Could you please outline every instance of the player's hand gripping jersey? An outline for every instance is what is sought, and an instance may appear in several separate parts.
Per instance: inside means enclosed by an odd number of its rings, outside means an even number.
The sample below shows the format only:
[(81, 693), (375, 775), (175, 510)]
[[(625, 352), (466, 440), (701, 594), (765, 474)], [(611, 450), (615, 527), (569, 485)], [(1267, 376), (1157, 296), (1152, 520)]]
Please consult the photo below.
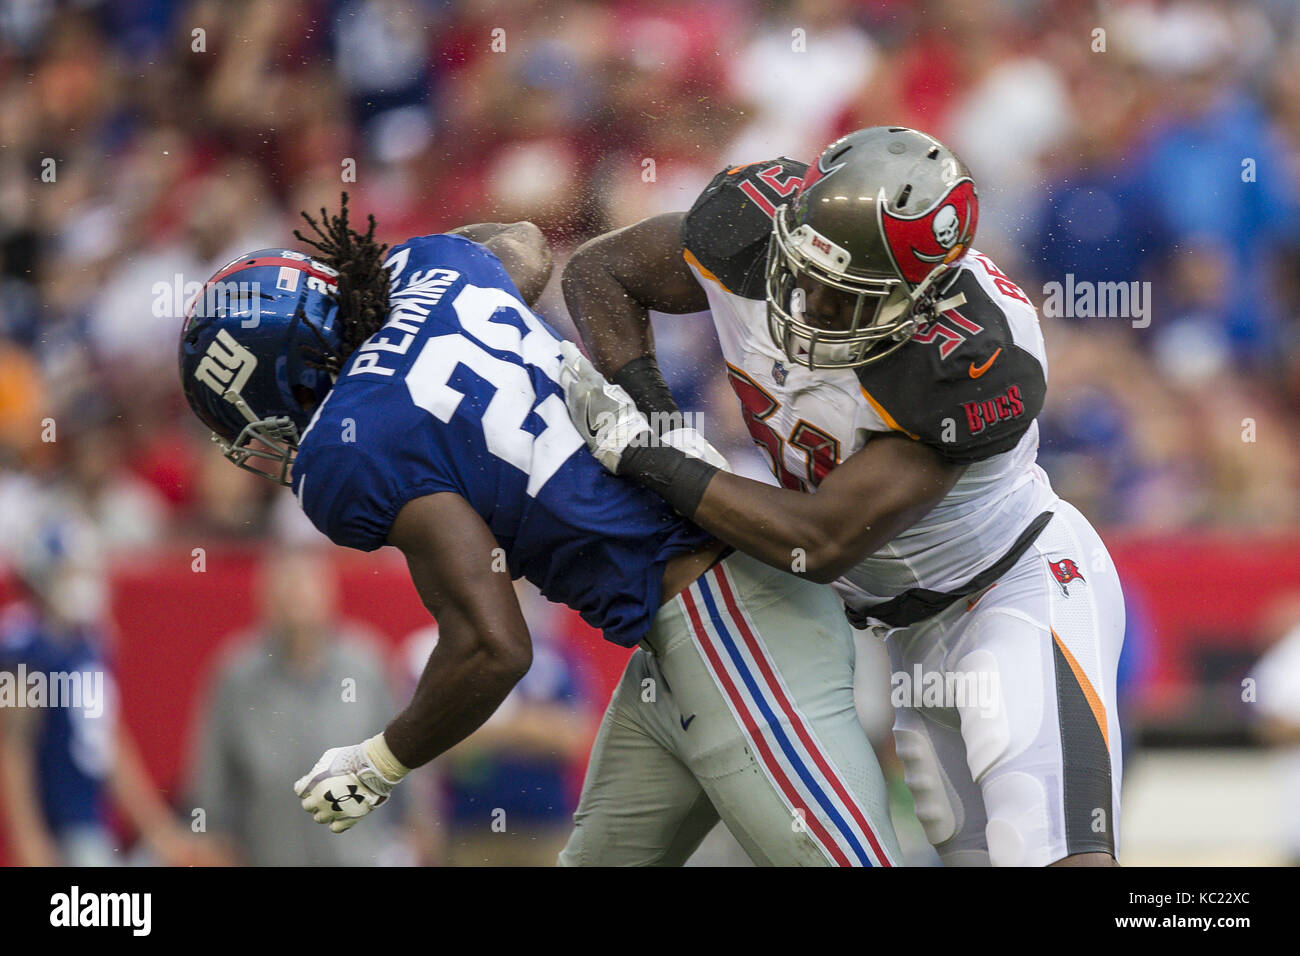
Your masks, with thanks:
[(984, 255), (969, 249), (944, 294), (945, 300), (964, 295), (964, 304), (948, 309), (887, 358), (855, 369), (809, 369), (788, 360), (769, 334), (764, 288), (773, 212), (801, 186), (806, 164), (783, 158), (726, 170), (715, 177), (683, 220), (682, 240), (687, 260), (707, 295), (733, 387), (750, 432), (783, 487), (814, 491), (827, 473), (877, 435), (895, 431), (934, 448), (947, 460), (968, 466), (949, 494), (926, 516), (845, 574), (835, 585), (855, 619), (873, 617), (900, 627), (917, 622), (958, 595), (978, 590), (985, 577), (991, 583), (1024, 552), (1051, 517), (1045, 512), (1058, 500), (1036, 462), (1039, 414), (1046, 389), (1046, 358), (1035, 310), (1023, 292)]
[(337, 544), (368, 551), (382, 546), (396, 515), (409, 500), (445, 490), (463, 496), (490, 527), (503, 553), (482, 555), (484, 574), (499, 570), (502, 557), (512, 577), (525, 576), (551, 600), (571, 606), (615, 643), (631, 647), (644, 636), (657, 609), (666, 561), (710, 540), (649, 491), (611, 476), (587, 453), (569, 421), (559, 385), (560, 339), (525, 306), (497, 258), (479, 245), (454, 235), (415, 238), (395, 248), (386, 262), (392, 276), (390, 321), (351, 356), (302, 438), (293, 467), (293, 490), (314, 524)]

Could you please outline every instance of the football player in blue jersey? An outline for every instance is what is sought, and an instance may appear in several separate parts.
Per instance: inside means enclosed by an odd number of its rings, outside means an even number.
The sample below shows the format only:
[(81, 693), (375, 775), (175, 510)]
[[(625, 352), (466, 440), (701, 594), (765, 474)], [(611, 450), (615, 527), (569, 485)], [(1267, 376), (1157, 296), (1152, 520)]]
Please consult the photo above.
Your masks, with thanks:
[[(290, 486), (312, 522), (335, 543), (367, 552), (389, 544), (404, 553), (416, 591), (440, 626), (440, 637), (409, 704), (384, 730), (362, 743), (328, 750), (294, 788), (307, 812), (340, 833), (383, 802), (406, 774), (452, 747), (486, 721), (531, 664), (530, 638), (511, 583), (522, 575), (623, 647), (637, 647), (605, 713), (562, 864), (681, 864), (721, 817), (756, 863), (795, 865), (889, 865), (899, 861), (882, 776), (853, 704), (853, 639), (832, 591), (728, 549), (638, 484), (615, 477), (590, 456), (567, 414), (560, 384), (561, 340), (530, 308), (550, 278), (551, 262), (542, 233), (530, 223), (473, 225), (387, 247), (349, 226), (345, 196), (341, 213), (311, 223), (313, 254), (271, 248), (240, 257), (213, 275), (183, 326), (179, 357), (185, 395), (232, 462)], [(691, 431), (688, 453), (726, 464)]]

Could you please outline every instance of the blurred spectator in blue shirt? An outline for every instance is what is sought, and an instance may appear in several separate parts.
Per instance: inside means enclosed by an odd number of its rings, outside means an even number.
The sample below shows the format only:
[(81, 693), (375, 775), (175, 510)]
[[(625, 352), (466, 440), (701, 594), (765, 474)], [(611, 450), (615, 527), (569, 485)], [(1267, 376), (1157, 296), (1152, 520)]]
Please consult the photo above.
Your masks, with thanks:
[(107, 624), (107, 589), (100, 552), (90, 524), (74, 515), (50, 516), (34, 508), (31, 523), (11, 541), (17, 573), (29, 600), (10, 606), (0, 618), (0, 767), (6, 834), (19, 865), (103, 866), (124, 863), (108, 816), (110, 798), (143, 838), (149, 862), (180, 865), (222, 862), (222, 857), (197, 840), (177, 822), (149, 778), (133, 741), (120, 719), (118, 693), (103, 649)]

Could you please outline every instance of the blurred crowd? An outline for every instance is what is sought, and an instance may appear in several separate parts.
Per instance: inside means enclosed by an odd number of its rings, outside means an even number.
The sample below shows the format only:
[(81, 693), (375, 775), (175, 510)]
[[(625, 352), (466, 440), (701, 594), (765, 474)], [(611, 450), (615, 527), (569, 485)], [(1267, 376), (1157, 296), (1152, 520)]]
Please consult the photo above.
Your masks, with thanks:
[[(35, 487), (63, 489), (86, 507), (115, 551), (171, 540), (262, 537), (275, 523), (273, 490), (226, 466), (183, 408), (173, 351), (186, 298), (225, 260), (254, 248), (291, 243), (300, 210), (335, 205), (344, 187), (390, 242), (472, 221), (535, 220), (549, 235), (559, 263), (582, 239), (653, 213), (686, 207), (720, 167), (782, 154), (807, 159), (838, 134), (880, 122), (918, 126), (949, 142), (974, 170), (983, 200), (978, 244), (1040, 304), (1049, 282), (1149, 282), (1149, 326), (1123, 317), (1044, 319), (1052, 363), (1041, 458), (1060, 491), (1102, 525), (1155, 530), (1199, 525), (1278, 526), (1300, 518), (1297, 403), (1300, 387), (1297, 197), (1300, 187), (1300, 5), (1296, 1), (1091, 3), (1066, 0), (758, 0), (511, 3), (422, 0), (120, 0), (109, 2), (22, 0), (0, 11), (0, 519)], [(742, 459), (752, 452), (695, 319), (658, 321), (662, 362), (686, 403), (709, 411), (717, 441)], [(561, 330), (571, 329), (554, 282), (539, 308)]]

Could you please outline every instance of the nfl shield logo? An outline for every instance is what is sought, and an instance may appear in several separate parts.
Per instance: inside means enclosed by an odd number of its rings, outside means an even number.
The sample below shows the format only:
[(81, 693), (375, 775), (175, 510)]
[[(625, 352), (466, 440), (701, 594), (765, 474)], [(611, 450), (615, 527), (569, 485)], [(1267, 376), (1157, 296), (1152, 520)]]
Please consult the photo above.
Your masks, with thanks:
[(787, 379), (788, 371), (784, 365), (778, 360), (774, 362), (772, 373), (772, 377), (778, 385), (784, 385)]

